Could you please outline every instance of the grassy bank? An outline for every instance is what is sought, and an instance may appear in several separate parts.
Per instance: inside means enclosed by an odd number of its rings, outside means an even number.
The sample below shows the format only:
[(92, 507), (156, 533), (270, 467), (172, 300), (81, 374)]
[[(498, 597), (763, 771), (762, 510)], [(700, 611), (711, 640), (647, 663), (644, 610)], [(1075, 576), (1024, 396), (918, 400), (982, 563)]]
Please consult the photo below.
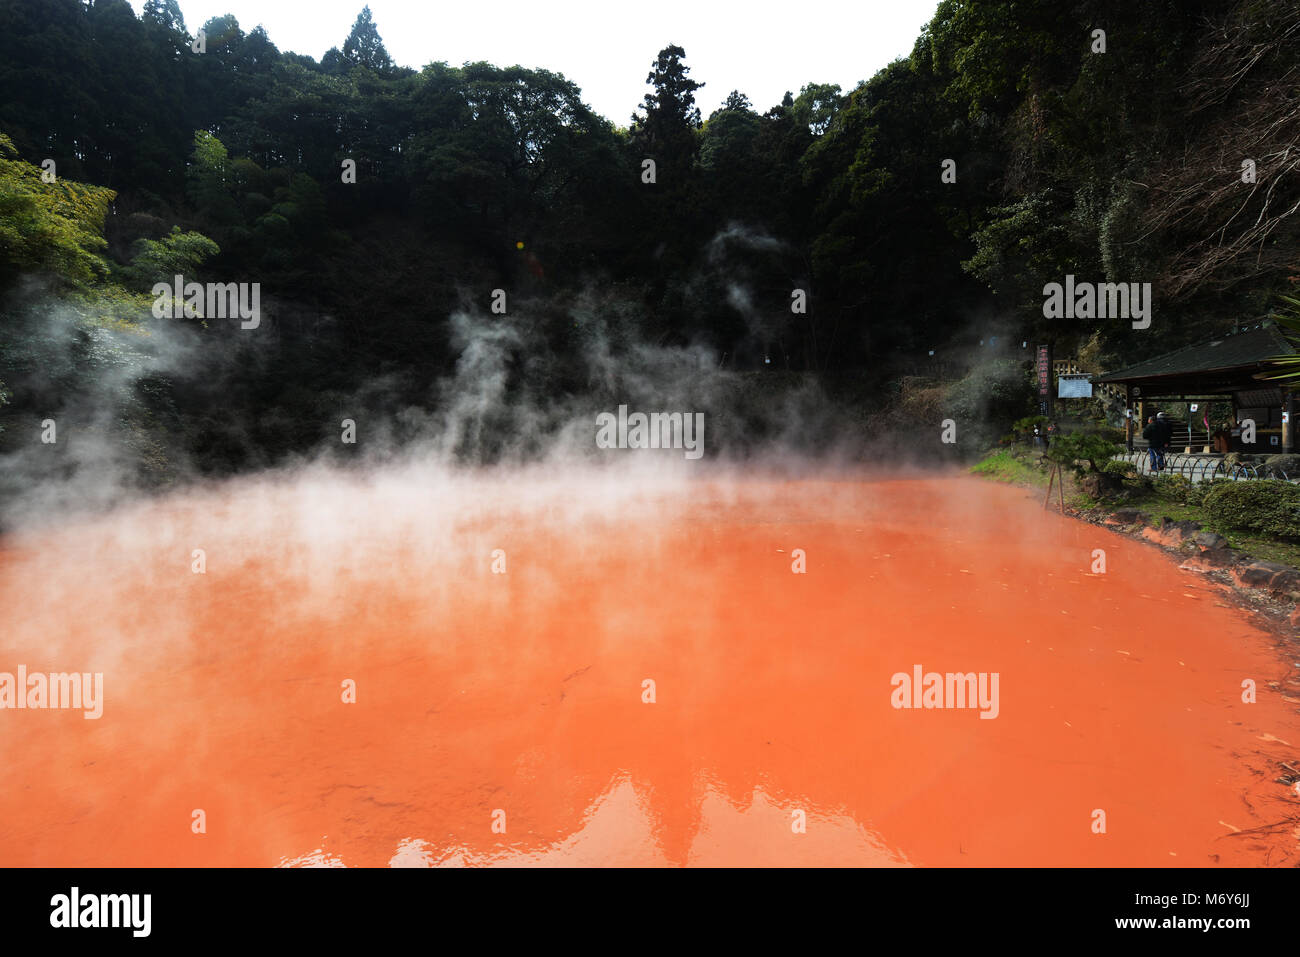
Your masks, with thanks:
[[(1199, 502), (1203, 495), (1188, 495), (1188, 487), (1176, 482), (1154, 482), (1147, 476), (1130, 475), (1125, 477), (1121, 488), (1101, 499), (1081, 488), (1078, 478), (1066, 468), (1065, 473), (1065, 498), (1068, 506), (1087, 516), (1095, 516), (1121, 508), (1136, 508), (1149, 516), (1152, 523), (1158, 525), (1162, 519), (1172, 522), (1195, 522), (1205, 529), (1223, 535), (1230, 547), (1254, 558), (1300, 567), (1300, 544), (1223, 521)], [(970, 473), (993, 480), (1033, 488), (1046, 488), (1051, 465), (1038, 451), (1021, 447), (994, 449), (970, 469)]]
[(1029, 457), (1007, 449), (999, 449), (990, 453), (970, 469), (972, 473), (997, 481), (1011, 484), (1041, 486), (1046, 486), (1048, 482), (1048, 471), (1040, 467)]

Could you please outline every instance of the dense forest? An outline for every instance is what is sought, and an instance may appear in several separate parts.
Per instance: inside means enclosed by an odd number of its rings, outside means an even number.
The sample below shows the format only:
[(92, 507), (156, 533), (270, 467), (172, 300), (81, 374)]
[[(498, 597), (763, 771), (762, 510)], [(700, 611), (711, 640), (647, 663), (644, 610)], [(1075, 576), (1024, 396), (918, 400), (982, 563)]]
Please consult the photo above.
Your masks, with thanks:
[[(1027, 349), (1039, 340), (1101, 372), (1267, 315), (1300, 278), (1300, 7), (1292, 0), (944, 0), (910, 52), (849, 91), (811, 78), (776, 104), (752, 104), (743, 91), (704, 91), (680, 46), (646, 49), (647, 95), (626, 121), (594, 114), (572, 81), (543, 67), (438, 62), (435, 37), (421, 70), (394, 64), (368, 8), (319, 63), (226, 16), (187, 26), (174, 0), (149, 0), (138, 17), (125, 0), (0, 0), (0, 454), (9, 493), (46, 475), (92, 471), (108, 485), (165, 485), (187, 475), (220, 475), (315, 455), (402, 448), (418, 437), (473, 462), (540, 454), (572, 429), (577, 415), (627, 402), (710, 413), (710, 454), (773, 439), (808, 449), (871, 444), (886, 429), (925, 449), (937, 444), (941, 418), (955, 418), (968, 453), (1032, 410)], [(1152, 326), (1142, 331), (1119, 319), (1045, 319), (1043, 287), (1068, 275), (1099, 282), (1152, 283)], [(255, 328), (196, 309), (157, 320), (153, 287), (178, 275), (197, 282), (259, 283), (261, 318)], [(341, 420), (357, 422), (356, 446), (339, 443)], [(61, 430), (58, 445), (40, 444), (49, 421)]]

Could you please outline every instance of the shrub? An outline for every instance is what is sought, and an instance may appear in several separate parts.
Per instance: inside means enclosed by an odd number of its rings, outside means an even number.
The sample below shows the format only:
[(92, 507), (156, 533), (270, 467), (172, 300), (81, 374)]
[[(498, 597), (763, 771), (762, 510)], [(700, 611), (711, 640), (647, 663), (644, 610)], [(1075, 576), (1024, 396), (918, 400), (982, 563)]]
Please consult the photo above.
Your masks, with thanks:
[(1262, 464), (1267, 468), (1285, 471), (1289, 477), (1300, 477), (1300, 455), (1290, 454), (1278, 454), (1265, 457)]
[(1204, 507), (1208, 516), (1221, 525), (1293, 539), (1300, 539), (1300, 486), (1277, 480), (1250, 481), (1214, 483), (1204, 496)]
[(1137, 468), (1133, 463), (1122, 460), (1113, 459), (1104, 463), (1101, 468), (1102, 473), (1119, 476), (1123, 479), (1137, 474)]
[(1184, 476), (1166, 472), (1155, 477), (1152, 481), (1154, 491), (1162, 498), (1174, 502), (1187, 504), (1194, 484)]
[(1039, 415), (1032, 415), (1016, 420), (1011, 426), (1012, 430), (1018, 434), (1032, 435), (1035, 426), (1039, 426), (1041, 434), (1046, 434), (1046, 430), (1051, 421), (1047, 416)]
[[(1098, 463), (1104, 463), (1119, 451), (1119, 447), (1104, 436), (1079, 432), (1054, 439), (1045, 456), (1058, 464), (1073, 468), (1077, 474), (1082, 474), (1086, 471), (1101, 472), (1102, 468)], [(1087, 463), (1086, 469), (1079, 463)]]
[(1184, 502), (1189, 505), (1196, 506), (1202, 506), (1208, 493), (1214, 488), (1225, 485), (1234, 484), (1224, 479), (1216, 479), (1209, 481), (1205, 481), (1191, 485), (1186, 491), (1184, 497)]
[(976, 446), (993, 444), (998, 436), (1005, 433), (1009, 424), (1023, 417), (1032, 407), (1034, 398), (1021, 362), (1004, 359), (992, 359), (981, 363), (970, 370), (964, 378), (945, 387), (942, 400), (943, 417), (956, 420), (959, 432)]

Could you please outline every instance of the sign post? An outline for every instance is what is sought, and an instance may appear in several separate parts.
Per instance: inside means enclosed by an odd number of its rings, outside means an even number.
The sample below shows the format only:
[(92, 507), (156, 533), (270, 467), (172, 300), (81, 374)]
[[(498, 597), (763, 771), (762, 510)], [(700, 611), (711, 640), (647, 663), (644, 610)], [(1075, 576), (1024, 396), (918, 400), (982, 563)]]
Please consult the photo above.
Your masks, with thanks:
[(1036, 371), (1040, 414), (1050, 419), (1052, 412), (1051, 379), (1052, 375), (1051, 356), (1051, 346), (1046, 344), (1037, 345)]

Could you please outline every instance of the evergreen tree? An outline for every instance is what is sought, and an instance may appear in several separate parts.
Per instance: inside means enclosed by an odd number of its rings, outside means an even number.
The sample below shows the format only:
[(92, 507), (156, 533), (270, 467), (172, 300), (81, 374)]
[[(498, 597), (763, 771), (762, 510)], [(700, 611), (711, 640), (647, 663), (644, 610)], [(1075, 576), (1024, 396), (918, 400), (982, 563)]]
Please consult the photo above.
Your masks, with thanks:
[(342, 57), (352, 64), (361, 66), (380, 74), (386, 74), (393, 69), (394, 64), (385, 47), (374, 23), (370, 9), (367, 4), (360, 12), (342, 49)]
[(183, 16), (176, 0), (146, 0), (142, 11), (141, 18), (144, 22), (155, 24), (164, 28), (184, 34), (186, 30)]
[(678, 172), (688, 169), (695, 150), (695, 133), (702, 125), (700, 111), (695, 103), (695, 91), (705, 86), (689, 78), (690, 68), (684, 64), (685, 51), (680, 46), (670, 45), (660, 51), (646, 82), (654, 87), (654, 92), (646, 94), (643, 101), (644, 117), (633, 116), (633, 136), (637, 144), (652, 154), (659, 154), (662, 165), (676, 166)]

